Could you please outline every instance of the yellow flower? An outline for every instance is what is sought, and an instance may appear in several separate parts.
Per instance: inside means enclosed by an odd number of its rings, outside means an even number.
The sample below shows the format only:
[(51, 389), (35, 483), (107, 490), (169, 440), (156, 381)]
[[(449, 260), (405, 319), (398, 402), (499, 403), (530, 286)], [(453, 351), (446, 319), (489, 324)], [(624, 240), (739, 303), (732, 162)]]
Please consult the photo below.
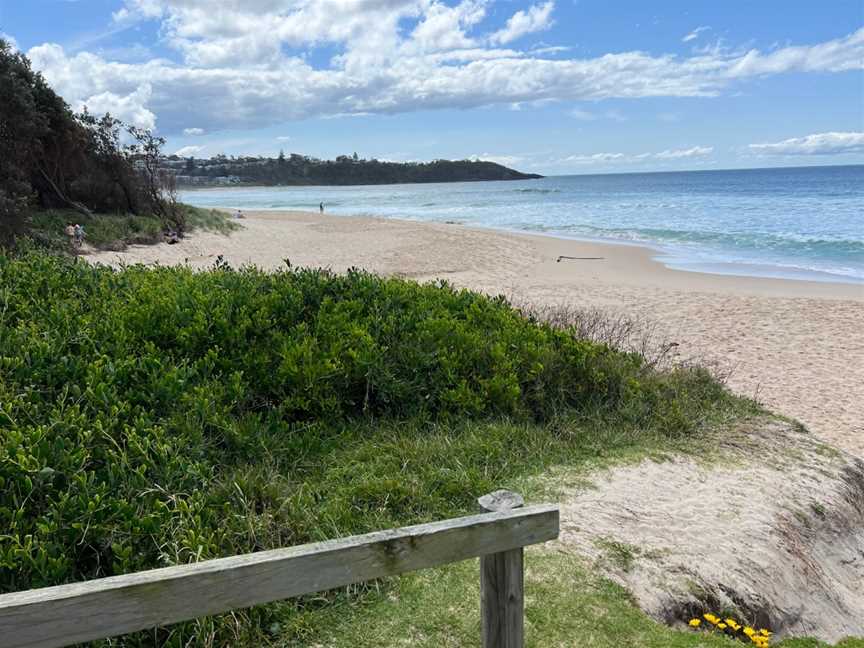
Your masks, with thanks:
[(717, 624), (717, 628), (722, 630), (726, 628), (727, 626), (727, 624), (722, 622)]
[(744, 634), (752, 638), (756, 633), (756, 632), (752, 627), (746, 626), (743, 630)]
[(719, 621), (719, 618), (714, 615), (709, 613), (707, 613), (703, 614), (703, 616), (706, 620), (712, 624), (716, 625)]
[(701, 622), (699, 619), (695, 618), (690, 620), (689, 625), (691, 627), (692, 627), (696, 628), (700, 626)]
[(769, 637), (773, 634), (768, 630), (763, 628), (763, 629), (760, 630), (760, 633), (764, 636)]

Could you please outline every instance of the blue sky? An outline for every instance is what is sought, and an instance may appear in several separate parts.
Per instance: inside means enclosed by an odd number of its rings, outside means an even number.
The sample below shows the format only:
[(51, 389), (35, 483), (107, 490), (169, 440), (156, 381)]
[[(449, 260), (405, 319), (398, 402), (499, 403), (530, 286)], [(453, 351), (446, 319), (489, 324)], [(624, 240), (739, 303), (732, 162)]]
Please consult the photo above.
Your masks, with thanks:
[(156, 130), (168, 140), (167, 151), (206, 157), (219, 153), (275, 155), (281, 149), (324, 157), (348, 153), (394, 160), (482, 157), (540, 173), (582, 173), (819, 164), (864, 163), (864, 7), (860, 0), (728, 2), (587, 0), (151, 0), (0, 0), (0, 32), (11, 38), (73, 107), (111, 114)]

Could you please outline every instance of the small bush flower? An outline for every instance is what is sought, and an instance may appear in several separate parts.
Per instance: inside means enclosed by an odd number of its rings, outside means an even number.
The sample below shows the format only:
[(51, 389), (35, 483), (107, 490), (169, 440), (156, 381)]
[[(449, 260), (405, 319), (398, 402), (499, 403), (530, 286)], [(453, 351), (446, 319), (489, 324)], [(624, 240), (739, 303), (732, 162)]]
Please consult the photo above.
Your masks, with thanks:
[[(704, 628), (709, 632), (718, 632), (745, 642), (750, 642), (758, 648), (770, 648), (770, 640), (773, 633), (767, 629), (763, 629), (757, 630), (750, 626), (743, 626), (735, 619), (730, 617), (724, 619), (711, 613), (704, 613), (701, 617), (711, 625)], [(700, 618), (694, 618), (690, 620), (688, 625), (695, 630), (701, 629), (702, 625)]]

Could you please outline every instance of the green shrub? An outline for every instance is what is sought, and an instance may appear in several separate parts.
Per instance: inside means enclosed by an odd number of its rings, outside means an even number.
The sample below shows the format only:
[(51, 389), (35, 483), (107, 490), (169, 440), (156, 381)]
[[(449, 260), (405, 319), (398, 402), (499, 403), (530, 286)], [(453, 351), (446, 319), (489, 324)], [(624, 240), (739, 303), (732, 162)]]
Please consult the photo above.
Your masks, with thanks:
[[(442, 284), (424, 285), (352, 271), (340, 276), (316, 269), (274, 273), (218, 267), (198, 274), (183, 268), (99, 268), (39, 253), (25, 253), (15, 258), (0, 256), (0, 530), (0, 593), (285, 545), (448, 514), (470, 505), (471, 489), (495, 485), (493, 461), (531, 461), (530, 438), (540, 443), (572, 443), (553, 423), (562, 415), (588, 420), (616, 417), (632, 433), (688, 434), (728, 396), (703, 372), (684, 370), (662, 374), (647, 370), (637, 355), (620, 353), (522, 316), (502, 299), (492, 299)], [(461, 422), (504, 419), (517, 426), (511, 434), (524, 440), (519, 451), (492, 434), (453, 441), (454, 455), (439, 465), (431, 455), (407, 465), (410, 451), (380, 440), (337, 462), (349, 429), (356, 437), (403, 426), (420, 444), (426, 431)], [(524, 427), (551, 424), (543, 438)], [(382, 469), (358, 478), (365, 465)]]

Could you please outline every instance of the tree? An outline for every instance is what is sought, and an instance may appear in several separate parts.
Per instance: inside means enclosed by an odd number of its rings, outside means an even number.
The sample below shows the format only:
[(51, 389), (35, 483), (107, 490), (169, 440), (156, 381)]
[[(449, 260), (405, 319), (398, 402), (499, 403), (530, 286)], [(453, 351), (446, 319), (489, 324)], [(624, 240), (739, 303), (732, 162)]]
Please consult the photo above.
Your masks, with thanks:
[(31, 88), (35, 76), (26, 58), (15, 52), (7, 42), (0, 38), (0, 242), (10, 240), (23, 226), (24, 210), (33, 197), (33, 188), (29, 181), (30, 161), (34, 155), (33, 146), (47, 130), (47, 119), (36, 110)]
[[(27, 211), (33, 206), (71, 208), (88, 215), (93, 211), (156, 214), (168, 225), (181, 232), (184, 224), (181, 211), (178, 207), (172, 178), (159, 169), (163, 140), (143, 129), (127, 128), (135, 141), (129, 147), (122, 143), (123, 123), (107, 114), (99, 119), (86, 111), (76, 115), (61, 97), (54, 92), (39, 73), (33, 71), (27, 58), (0, 38), (0, 240), (7, 240), (22, 230)], [(136, 167), (140, 161), (142, 165), (141, 174)]]
[[(118, 204), (111, 196), (101, 196), (100, 204), (114, 203), (115, 207), (131, 213), (139, 213), (141, 209), (138, 182), (128, 153), (121, 143), (122, 122), (108, 114), (99, 119), (90, 115), (85, 108), (84, 112), (78, 116), (79, 121), (88, 129), (91, 137), (90, 141), (92, 158), (101, 166), (106, 175), (114, 184), (109, 187), (103, 187), (103, 191), (112, 192), (115, 187), (119, 189), (123, 199), (123, 205)], [(91, 200), (98, 197), (92, 195), (99, 190), (91, 187)]]
[(167, 227), (181, 234), (185, 229), (185, 219), (179, 206), (176, 195), (176, 183), (173, 175), (160, 168), (161, 152), (165, 142), (164, 138), (156, 136), (150, 131), (133, 126), (128, 126), (127, 131), (135, 141), (126, 147), (126, 153), (138, 168), (138, 174), (142, 183), (143, 195), (152, 213), (158, 216)]

